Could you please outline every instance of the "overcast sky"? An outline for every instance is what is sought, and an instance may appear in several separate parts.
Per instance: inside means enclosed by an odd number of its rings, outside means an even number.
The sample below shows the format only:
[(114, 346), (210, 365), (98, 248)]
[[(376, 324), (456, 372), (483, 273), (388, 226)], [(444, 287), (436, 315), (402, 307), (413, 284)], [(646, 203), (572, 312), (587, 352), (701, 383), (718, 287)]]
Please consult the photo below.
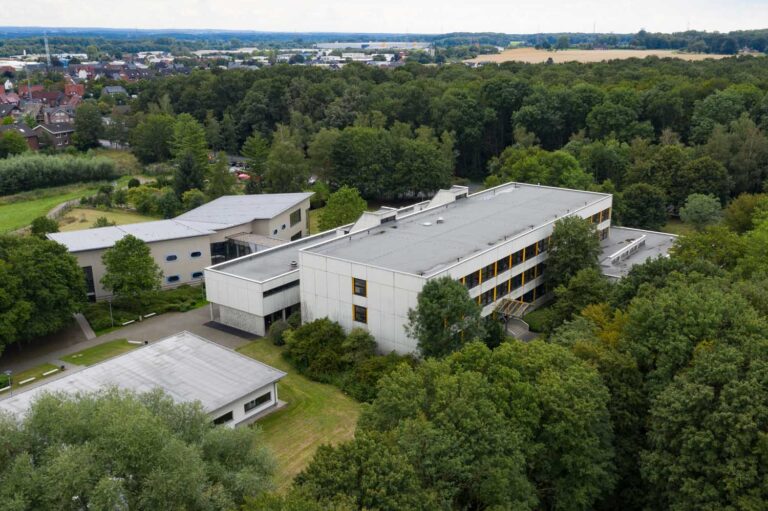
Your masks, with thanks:
[(31, 2), (14, 2), (1, 12), (0, 26), (19, 26), (149, 28), (197, 28), (275, 31), (438, 33), (459, 31), (521, 33), (548, 32), (592, 32), (594, 25), (598, 32), (632, 33), (644, 28), (649, 31), (671, 32), (692, 29), (724, 32), (741, 29), (768, 28), (768, 0), (548, 0), (354, 0), (90, 0), (35, 0)]

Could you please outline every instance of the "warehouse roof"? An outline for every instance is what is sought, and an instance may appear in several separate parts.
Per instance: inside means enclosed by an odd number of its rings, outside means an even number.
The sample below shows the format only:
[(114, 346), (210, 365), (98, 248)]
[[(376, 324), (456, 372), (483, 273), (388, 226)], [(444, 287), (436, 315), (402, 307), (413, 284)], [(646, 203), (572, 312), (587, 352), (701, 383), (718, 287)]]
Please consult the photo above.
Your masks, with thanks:
[(190, 222), (179, 222), (175, 220), (162, 220), (157, 221), (123, 225), (47, 234), (48, 238), (66, 246), (70, 252), (76, 252), (106, 248), (113, 246), (115, 242), (130, 234), (148, 243), (159, 241), (207, 235), (215, 232), (207, 226)]
[(114, 358), (83, 369), (65, 371), (59, 378), (29, 390), (21, 392), (0, 401), (0, 409), (10, 412), (18, 416), (24, 415), (37, 397), (46, 392), (62, 392), (70, 394), (95, 392), (110, 387), (115, 387), (140, 393), (147, 392), (157, 388), (161, 389), (177, 402), (200, 401), (206, 412), (212, 412), (282, 378), (286, 373), (185, 331)]
[(260, 219), (270, 219), (299, 204), (313, 195), (312, 191), (305, 193), (262, 194), (223, 196), (175, 218), (179, 220), (219, 224), (219, 228), (229, 227)]
[(516, 183), (510, 183), (404, 216), (398, 215), (395, 220), (336, 239), (303, 249), (308, 253), (316, 253), (348, 261), (372, 265), (417, 275), (431, 276), (466, 258), (488, 249), (498, 243), (525, 233), (611, 196), (606, 194)]

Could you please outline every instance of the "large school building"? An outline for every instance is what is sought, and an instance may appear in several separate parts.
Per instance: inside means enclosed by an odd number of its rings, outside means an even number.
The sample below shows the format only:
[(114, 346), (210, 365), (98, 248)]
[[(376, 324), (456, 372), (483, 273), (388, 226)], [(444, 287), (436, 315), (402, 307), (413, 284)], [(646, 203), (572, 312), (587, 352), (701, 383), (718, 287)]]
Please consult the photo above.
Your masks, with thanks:
[(666, 254), (674, 239), (671, 235), (611, 226), (612, 196), (607, 194), (517, 183), (509, 183), (473, 194), (460, 185), (438, 192), (431, 200), (400, 209), (384, 208), (380, 211), (364, 213), (355, 224), (208, 268), (205, 277), (214, 320), (263, 336), (271, 323), (300, 308), (304, 322), (326, 317), (339, 322), (347, 330), (358, 327), (370, 330), (382, 352), (396, 351), (402, 353), (415, 351), (417, 342), (405, 333), (408, 310), (416, 306), (418, 294), (428, 280), (447, 276), (462, 283), (482, 308), (483, 316), (496, 312), (520, 314), (548, 298), (545, 279), (549, 240), (556, 220), (575, 215), (593, 222), (603, 248), (601, 267), (610, 278), (621, 278), (633, 265), (652, 257)]

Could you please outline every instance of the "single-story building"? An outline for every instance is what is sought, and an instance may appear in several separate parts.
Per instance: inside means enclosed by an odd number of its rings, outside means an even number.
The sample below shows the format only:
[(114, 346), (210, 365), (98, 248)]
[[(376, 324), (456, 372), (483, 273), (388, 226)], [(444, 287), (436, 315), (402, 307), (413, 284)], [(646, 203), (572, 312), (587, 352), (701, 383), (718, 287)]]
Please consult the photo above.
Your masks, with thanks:
[(85, 275), (88, 297), (92, 300), (108, 298), (110, 293), (102, 287), (100, 282), (106, 271), (102, 261), (103, 253), (129, 233), (147, 243), (154, 259), (163, 273), (162, 288), (203, 282), (204, 268), (210, 265), (273, 247), (308, 235), (308, 212), (312, 193), (287, 193), (225, 196), (171, 219), (141, 223), (48, 234), (48, 238), (65, 246), (76, 258)]
[(191, 333), (185, 331), (88, 367), (65, 371), (50, 381), (33, 388), (0, 398), (0, 410), (23, 418), (37, 397), (45, 393), (60, 393), (71, 394), (96, 392), (112, 387), (142, 394), (160, 388), (176, 402), (199, 402), (214, 423), (234, 427), (249, 423), (277, 408), (279, 404), (277, 382), (285, 376), (284, 372)]

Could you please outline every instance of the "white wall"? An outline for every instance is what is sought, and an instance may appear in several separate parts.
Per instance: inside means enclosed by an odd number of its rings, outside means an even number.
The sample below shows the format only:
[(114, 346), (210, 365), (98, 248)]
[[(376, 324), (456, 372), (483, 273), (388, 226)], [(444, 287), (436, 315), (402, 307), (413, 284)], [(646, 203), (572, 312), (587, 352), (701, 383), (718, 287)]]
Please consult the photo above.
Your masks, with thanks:
[[(422, 277), (340, 260), (315, 253), (300, 251), (299, 260), (301, 291), (302, 320), (306, 322), (326, 317), (338, 322), (348, 331), (356, 327), (367, 329), (375, 338), (380, 352), (387, 353), (394, 350), (400, 353), (408, 353), (416, 350), (417, 342), (406, 335), (404, 327), (408, 322), (407, 314), (409, 309), (416, 307), (418, 295), (427, 279)], [(554, 225), (554, 221), (458, 263), (431, 277), (438, 278), (446, 275), (456, 280), (512, 254), (551, 235)], [(547, 254), (543, 253), (520, 264), (470, 290), (470, 295), (474, 298), (508, 280), (512, 277), (546, 260)], [(575, 213), (586, 219), (611, 206), (611, 196), (606, 198)], [(542, 277), (538, 277), (505, 297), (518, 298), (543, 282)], [(352, 278), (359, 278), (367, 281), (367, 298), (353, 295)], [(368, 308), (368, 324), (353, 321), (353, 307), (354, 303)], [(492, 313), (501, 297), (497, 297), (497, 301), (484, 307), (482, 311), (483, 316)], [(597, 225), (598, 230), (609, 227), (611, 221), (607, 220)]]
[[(207, 235), (160, 241), (148, 244), (151, 254), (163, 273), (163, 278), (161, 284), (162, 288), (170, 288), (185, 284), (196, 284), (202, 282), (203, 277), (193, 278), (192, 274), (196, 272), (203, 272), (205, 267), (211, 264), (210, 247)], [(100, 281), (107, 270), (102, 262), (102, 257), (106, 249), (72, 253), (77, 258), (79, 267), (92, 267), (97, 299), (107, 298), (110, 294), (101, 286)], [(179, 282), (169, 283), (166, 278), (172, 275), (179, 275)], [(173, 261), (166, 261), (167, 255), (176, 255), (177, 259)], [(195, 258), (191, 257), (191, 253), (196, 251), (201, 253), (200, 257)]]
[[(229, 427), (235, 427), (248, 420), (266, 409), (276, 405), (278, 403), (277, 384), (272, 383), (246, 395), (236, 401), (216, 410), (209, 412), (209, 417), (213, 420), (231, 411), (233, 412), (233, 420), (221, 425)], [(266, 393), (271, 391), (272, 395), (271, 400), (250, 411), (246, 414), (244, 410), (244, 404)]]

